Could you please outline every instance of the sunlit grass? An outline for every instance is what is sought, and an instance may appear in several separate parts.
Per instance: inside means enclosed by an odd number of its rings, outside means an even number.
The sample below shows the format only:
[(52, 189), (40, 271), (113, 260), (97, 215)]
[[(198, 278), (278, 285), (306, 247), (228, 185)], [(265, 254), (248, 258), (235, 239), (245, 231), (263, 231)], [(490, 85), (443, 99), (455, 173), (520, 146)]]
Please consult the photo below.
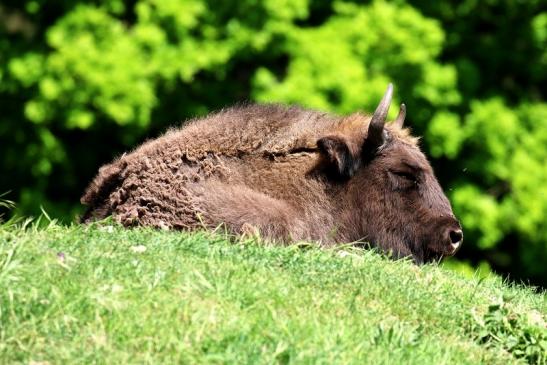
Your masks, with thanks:
[(469, 279), (434, 265), (419, 267), (405, 261), (392, 262), (373, 252), (349, 248), (328, 250), (308, 246), (274, 247), (250, 239), (231, 243), (222, 234), (163, 232), (144, 229), (128, 230), (108, 225), (62, 227), (52, 222), (41, 228), (27, 222), (25, 229), (12, 225), (0, 230), (0, 363), (34, 362), (65, 363), (199, 363), (394, 364), (410, 363), (419, 364), (504, 364), (521, 361), (501, 344), (482, 336), (481, 322), (489, 312), (489, 306), (505, 299), (504, 308), (525, 327), (544, 335), (546, 306), (544, 296), (528, 288), (505, 284), (497, 277)]

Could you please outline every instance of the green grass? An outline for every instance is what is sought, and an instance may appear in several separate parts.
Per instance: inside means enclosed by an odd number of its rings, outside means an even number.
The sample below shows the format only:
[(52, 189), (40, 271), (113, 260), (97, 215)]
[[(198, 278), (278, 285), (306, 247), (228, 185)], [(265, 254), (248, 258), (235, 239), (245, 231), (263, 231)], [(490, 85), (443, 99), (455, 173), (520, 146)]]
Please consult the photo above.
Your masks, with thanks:
[(546, 305), (545, 296), (528, 288), (503, 283), (499, 278), (469, 279), (434, 265), (417, 267), (406, 261), (393, 262), (373, 252), (349, 248), (328, 250), (307, 246), (274, 247), (249, 239), (231, 243), (223, 236), (204, 232), (192, 234), (136, 229), (131, 230), (101, 225), (64, 227), (52, 224), (43, 229), (6, 226), (0, 229), (0, 363), (122, 363), (341, 364), (473, 364), (544, 363)]

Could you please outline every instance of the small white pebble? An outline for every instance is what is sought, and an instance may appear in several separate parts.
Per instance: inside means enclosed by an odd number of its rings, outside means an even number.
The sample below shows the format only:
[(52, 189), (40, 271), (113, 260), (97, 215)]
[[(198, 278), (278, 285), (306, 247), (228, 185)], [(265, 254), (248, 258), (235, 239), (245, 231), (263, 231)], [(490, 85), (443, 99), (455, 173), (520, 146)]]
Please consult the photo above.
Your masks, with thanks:
[(99, 230), (109, 233), (113, 233), (114, 229), (114, 227), (110, 225), (107, 226), (99, 227)]
[(113, 284), (111, 288), (112, 293), (118, 293), (122, 291), (123, 291), (123, 286), (122, 286), (118, 284)]
[(343, 258), (350, 255), (350, 253), (346, 251), (340, 251), (339, 253), (338, 251), (338, 256), (342, 258)]
[(547, 323), (545, 322), (543, 317), (541, 313), (535, 310), (531, 310), (528, 314), (528, 319), (531, 324), (536, 325), (542, 327), (547, 327)]
[(132, 246), (131, 249), (134, 253), (143, 253), (147, 250), (146, 246), (142, 245), (138, 245), (136, 246)]

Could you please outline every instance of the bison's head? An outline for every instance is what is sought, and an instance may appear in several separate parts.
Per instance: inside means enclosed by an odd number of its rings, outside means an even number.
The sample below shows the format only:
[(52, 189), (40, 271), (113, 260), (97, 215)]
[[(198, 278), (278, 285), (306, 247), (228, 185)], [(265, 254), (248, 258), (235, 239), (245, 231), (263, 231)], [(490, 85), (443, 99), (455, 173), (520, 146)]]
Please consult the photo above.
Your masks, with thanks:
[[(409, 136), (408, 131), (402, 128), (406, 112), (403, 104), (395, 121), (386, 125), (386, 118), (392, 95), (392, 88), (390, 84), (383, 98), (369, 122), (364, 124), (362, 118), (356, 118), (348, 124), (361, 123), (360, 133), (342, 131), (338, 134), (330, 135), (319, 140), (318, 145), (327, 158), (328, 174), (335, 179), (342, 197), (339, 202), (340, 218), (347, 238), (365, 240), (398, 257), (411, 255), (417, 263), (429, 261), (454, 254), (462, 244), (463, 236), (460, 224), (453, 214), (450, 203), (444, 194), (427, 159), (416, 144), (416, 139)], [(349, 131), (355, 128), (345, 128)]]

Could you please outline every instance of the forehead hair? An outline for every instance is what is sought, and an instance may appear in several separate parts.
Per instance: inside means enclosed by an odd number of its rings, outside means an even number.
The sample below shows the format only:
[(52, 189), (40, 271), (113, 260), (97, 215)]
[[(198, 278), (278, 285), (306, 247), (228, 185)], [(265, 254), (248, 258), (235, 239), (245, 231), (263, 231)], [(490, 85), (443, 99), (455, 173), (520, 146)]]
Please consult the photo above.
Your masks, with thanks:
[(411, 134), (411, 130), (408, 128), (400, 127), (392, 123), (388, 123), (385, 127), (390, 133), (393, 138), (404, 144), (414, 147), (418, 148), (419, 137), (416, 137)]
[[(357, 132), (358, 135), (362, 135), (364, 139), (364, 133), (368, 130), (372, 116), (359, 113), (354, 113), (342, 119), (340, 124), (336, 129), (341, 132), (347, 131), (350, 134), (354, 134), (349, 131)], [(393, 123), (386, 123), (385, 128), (390, 133), (391, 137), (399, 142), (409, 146), (418, 148), (419, 137), (412, 136), (410, 128), (401, 127)]]

